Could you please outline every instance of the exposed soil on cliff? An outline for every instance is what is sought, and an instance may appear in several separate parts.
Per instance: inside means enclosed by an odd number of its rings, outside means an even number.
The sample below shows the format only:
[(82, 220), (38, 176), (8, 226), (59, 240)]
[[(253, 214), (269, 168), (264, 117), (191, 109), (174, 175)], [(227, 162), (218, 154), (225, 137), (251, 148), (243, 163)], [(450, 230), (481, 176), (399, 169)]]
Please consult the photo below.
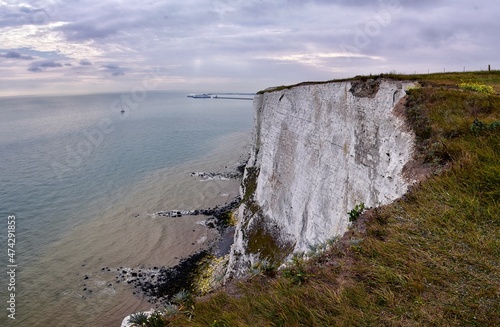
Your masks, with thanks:
[(380, 84), (381, 83), (380, 79), (370, 79), (365, 81), (361, 80), (353, 81), (351, 83), (351, 89), (349, 90), (353, 95), (357, 97), (370, 98), (374, 98), (379, 90)]

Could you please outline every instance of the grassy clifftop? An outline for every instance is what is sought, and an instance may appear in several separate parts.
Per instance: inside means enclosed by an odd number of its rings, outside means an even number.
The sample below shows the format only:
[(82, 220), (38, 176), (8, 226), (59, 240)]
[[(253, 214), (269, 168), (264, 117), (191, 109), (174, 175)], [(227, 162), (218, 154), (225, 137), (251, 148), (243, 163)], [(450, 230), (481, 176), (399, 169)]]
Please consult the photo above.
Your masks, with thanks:
[[(408, 174), (427, 173), (428, 178), (416, 186), (402, 199), (388, 206), (367, 211), (356, 220), (348, 233), (338, 240), (311, 250), (315, 253), (310, 260), (296, 258), (289, 267), (279, 271), (267, 267), (247, 281), (242, 281), (197, 302), (191, 321), (183, 316), (172, 317), (170, 326), (489, 326), (500, 325), (500, 143), (500, 72), (488, 72), (415, 75), (384, 75), (388, 78), (417, 80), (422, 86), (409, 91), (404, 111), (406, 117), (416, 132), (418, 138), (416, 161)], [(483, 83), (493, 87), (493, 94), (485, 94), (457, 87), (461, 81)]]

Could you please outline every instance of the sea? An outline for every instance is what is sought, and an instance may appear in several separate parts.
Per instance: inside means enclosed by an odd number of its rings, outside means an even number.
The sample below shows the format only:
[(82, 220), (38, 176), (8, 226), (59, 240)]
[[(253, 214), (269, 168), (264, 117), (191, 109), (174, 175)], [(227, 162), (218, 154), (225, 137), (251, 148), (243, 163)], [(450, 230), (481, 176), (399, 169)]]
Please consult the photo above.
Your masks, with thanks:
[(252, 101), (228, 99), (195, 99), (178, 92), (156, 91), (135, 96), (126, 93), (62, 96), (0, 97), (0, 244), (3, 248), (0, 252), (0, 326), (119, 326), (124, 317), (132, 312), (151, 309), (152, 305), (130, 285), (116, 282), (118, 272), (126, 267), (135, 269), (176, 265), (180, 259), (206, 247), (217, 238), (216, 232), (202, 225), (203, 216), (163, 217), (154, 214), (164, 210), (188, 210), (212, 207), (229, 201), (239, 193), (239, 180), (203, 180), (190, 174), (198, 171), (217, 172), (233, 171), (248, 158), (253, 118)]

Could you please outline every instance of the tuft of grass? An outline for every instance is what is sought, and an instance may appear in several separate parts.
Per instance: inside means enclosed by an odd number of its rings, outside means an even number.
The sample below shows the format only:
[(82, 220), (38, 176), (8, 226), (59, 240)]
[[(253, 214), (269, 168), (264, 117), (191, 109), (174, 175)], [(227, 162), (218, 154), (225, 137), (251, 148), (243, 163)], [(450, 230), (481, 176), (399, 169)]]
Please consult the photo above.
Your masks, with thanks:
[[(497, 90), (500, 85), (500, 72), (477, 72), (410, 76), (403, 78), (418, 80), (422, 87), (409, 91), (406, 107), (407, 118), (419, 136), (417, 159), (426, 164), (430, 162), (435, 172), (428, 180), (417, 185), (402, 199), (392, 204), (366, 212), (363, 217), (368, 216), (362, 229), (353, 228), (326, 250), (308, 261), (301, 261), (294, 271), (281, 270), (272, 278), (260, 275), (246, 281), (234, 282), (237, 297), (221, 291), (206, 300), (197, 302), (193, 319), (182, 317), (175, 321), (175, 326), (219, 326), (257, 326), (500, 326), (500, 196), (500, 128), (485, 129), (478, 133), (470, 129), (476, 120), (489, 127), (500, 120), (500, 96), (462, 91), (456, 87), (459, 80), (471, 80), (491, 85)], [(297, 283), (292, 276), (308, 276), (304, 282)]]
[(292, 283), (296, 285), (300, 285), (306, 282), (308, 278), (308, 274), (305, 266), (305, 262), (302, 254), (295, 254), (292, 259), (291, 263), (288, 264), (283, 270), (283, 277), (288, 278)]

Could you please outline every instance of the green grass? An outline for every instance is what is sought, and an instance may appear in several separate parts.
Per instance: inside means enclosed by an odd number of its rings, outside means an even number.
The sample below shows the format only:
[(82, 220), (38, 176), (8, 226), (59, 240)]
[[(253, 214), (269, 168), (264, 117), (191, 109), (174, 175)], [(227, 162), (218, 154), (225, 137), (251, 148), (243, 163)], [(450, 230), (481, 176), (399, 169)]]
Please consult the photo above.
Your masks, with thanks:
[[(410, 123), (416, 130), (418, 137), (418, 158), (423, 165), (428, 165), (436, 171), (428, 180), (415, 187), (398, 202), (362, 214), (350, 231), (325, 252), (300, 265), (300, 274), (308, 277), (300, 283), (282, 272), (273, 278), (258, 276), (233, 286), (233, 296), (221, 291), (197, 303), (193, 319), (181, 318), (175, 321), (175, 326), (494, 326), (500, 323), (500, 129), (489, 129), (474, 133), (470, 128), (475, 119), (489, 125), (500, 120), (500, 96), (461, 91), (456, 85), (462, 80), (471, 80), (493, 86), (497, 91), (500, 84), (500, 72), (389, 76), (401, 79), (419, 80), (423, 87), (411, 90), (408, 96), (406, 112)], [(355, 228), (361, 220), (367, 225), (363, 230)]]

